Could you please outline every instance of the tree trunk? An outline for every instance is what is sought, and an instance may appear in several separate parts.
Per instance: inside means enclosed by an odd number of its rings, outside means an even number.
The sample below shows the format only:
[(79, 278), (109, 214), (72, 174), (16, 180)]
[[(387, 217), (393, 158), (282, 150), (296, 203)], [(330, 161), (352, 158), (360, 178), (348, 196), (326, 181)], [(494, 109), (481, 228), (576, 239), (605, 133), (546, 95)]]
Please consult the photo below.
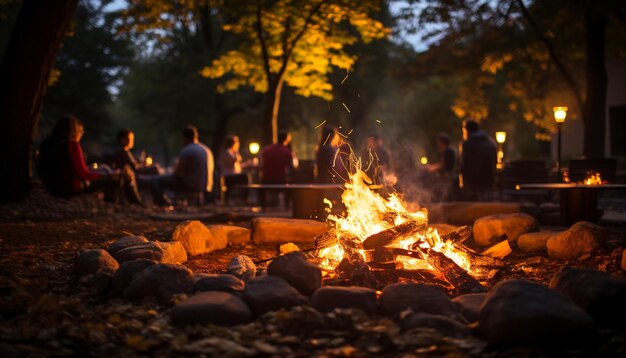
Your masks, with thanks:
[(593, 9), (588, 9), (586, 15), (587, 34), (586, 55), (586, 99), (583, 110), (584, 140), (584, 155), (590, 157), (603, 157), (605, 144), (607, 77), (605, 57), (605, 39), (607, 18), (605, 14)]
[(284, 80), (280, 79), (274, 83), (270, 80), (270, 85), (267, 93), (266, 104), (263, 122), (263, 136), (265, 145), (269, 145), (274, 143), (277, 141), (278, 131), (278, 118), (281, 98), (282, 88), (284, 84)]
[(0, 166), (4, 174), (0, 177), (0, 201), (11, 201), (24, 199), (30, 187), (30, 175), (31, 151), (33, 134), (48, 84), (48, 80), (59, 48), (76, 6), (78, 0), (24, 0), (7, 45), (0, 69), (0, 134)]

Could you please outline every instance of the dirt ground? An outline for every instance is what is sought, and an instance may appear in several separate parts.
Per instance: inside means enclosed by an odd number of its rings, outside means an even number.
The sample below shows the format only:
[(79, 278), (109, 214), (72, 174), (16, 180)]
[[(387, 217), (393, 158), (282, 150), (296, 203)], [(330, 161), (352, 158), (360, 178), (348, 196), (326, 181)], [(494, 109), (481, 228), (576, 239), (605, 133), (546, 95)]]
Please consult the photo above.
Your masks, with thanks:
[[(233, 328), (212, 326), (179, 328), (171, 325), (167, 315), (170, 308), (150, 301), (130, 304), (115, 298), (104, 298), (95, 294), (87, 282), (72, 278), (73, 263), (76, 251), (86, 248), (104, 248), (114, 240), (130, 234), (145, 236), (151, 240), (168, 240), (177, 222), (148, 219), (148, 212), (135, 208), (130, 210), (103, 203), (95, 198), (85, 198), (69, 201), (51, 198), (35, 193), (24, 204), (0, 205), (0, 356), (9, 357), (18, 352), (25, 356), (169, 356), (173, 355), (280, 356), (427, 356), (548, 356), (557, 355), (580, 356), (611, 356), (626, 354), (626, 332), (602, 331), (591, 346), (553, 349), (542, 347), (493, 348), (477, 338), (457, 339), (447, 338), (430, 329), (400, 333), (398, 326), (387, 318), (369, 318), (355, 311), (346, 310), (324, 315), (306, 307), (266, 314), (255, 322)], [(245, 254), (257, 260), (273, 257), (277, 248), (250, 245), (192, 258), (186, 265), (195, 272), (222, 272), (234, 254)], [(524, 277), (546, 282), (562, 264), (542, 257), (518, 256), (506, 271), (492, 274), (488, 281), (495, 282), (508, 277)], [(614, 271), (617, 260), (609, 249), (603, 255), (579, 261), (578, 265)], [(245, 226), (249, 222), (237, 222)]]

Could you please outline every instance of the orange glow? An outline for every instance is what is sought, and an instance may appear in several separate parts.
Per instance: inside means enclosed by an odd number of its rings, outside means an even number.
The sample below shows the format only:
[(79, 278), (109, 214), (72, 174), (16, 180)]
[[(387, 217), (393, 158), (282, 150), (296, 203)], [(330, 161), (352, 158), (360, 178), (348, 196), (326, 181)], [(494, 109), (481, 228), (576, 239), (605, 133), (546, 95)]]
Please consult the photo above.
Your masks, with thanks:
[(608, 181), (603, 181), (599, 172), (588, 172), (586, 177), (583, 182), (584, 185), (597, 185), (606, 184), (607, 182)]

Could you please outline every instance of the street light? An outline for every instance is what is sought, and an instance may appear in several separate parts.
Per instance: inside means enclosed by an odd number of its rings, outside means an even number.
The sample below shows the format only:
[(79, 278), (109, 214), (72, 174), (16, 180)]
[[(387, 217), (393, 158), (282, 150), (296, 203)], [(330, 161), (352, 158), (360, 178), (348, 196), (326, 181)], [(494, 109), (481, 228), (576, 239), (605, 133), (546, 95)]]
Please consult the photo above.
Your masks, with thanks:
[(557, 124), (558, 130), (558, 137), (557, 160), (557, 174), (560, 179), (561, 177), (561, 141), (562, 143), (561, 137), (562, 127), (565, 121), (567, 114), (568, 106), (553, 106), (554, 117)]
[(249, 150), (250, 152), (253, 156), (259, 153), (260, 149), (260, 144), (257, 142), (251, 142), (249, 145)]
[(496, 135), (496, 140), (498, 144), (497, 163), (497, 169), (502, 169), (503, 167), (503, 157), (504, 159), (503, 144), (505, 143), (506, 137), (506, 132), (504, 131), (499, 131), (495, 133)]

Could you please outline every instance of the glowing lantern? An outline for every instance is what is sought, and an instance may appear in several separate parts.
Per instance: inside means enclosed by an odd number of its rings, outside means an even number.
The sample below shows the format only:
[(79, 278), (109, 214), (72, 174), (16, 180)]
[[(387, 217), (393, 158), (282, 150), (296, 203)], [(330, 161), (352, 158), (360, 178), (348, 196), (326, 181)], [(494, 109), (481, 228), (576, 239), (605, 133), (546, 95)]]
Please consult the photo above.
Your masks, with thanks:
[(257, 142), (251, 142), (249, 145), (249, 152), (253, 155), (255, 155), (259, 153), (260, 149), (260, 144)]

